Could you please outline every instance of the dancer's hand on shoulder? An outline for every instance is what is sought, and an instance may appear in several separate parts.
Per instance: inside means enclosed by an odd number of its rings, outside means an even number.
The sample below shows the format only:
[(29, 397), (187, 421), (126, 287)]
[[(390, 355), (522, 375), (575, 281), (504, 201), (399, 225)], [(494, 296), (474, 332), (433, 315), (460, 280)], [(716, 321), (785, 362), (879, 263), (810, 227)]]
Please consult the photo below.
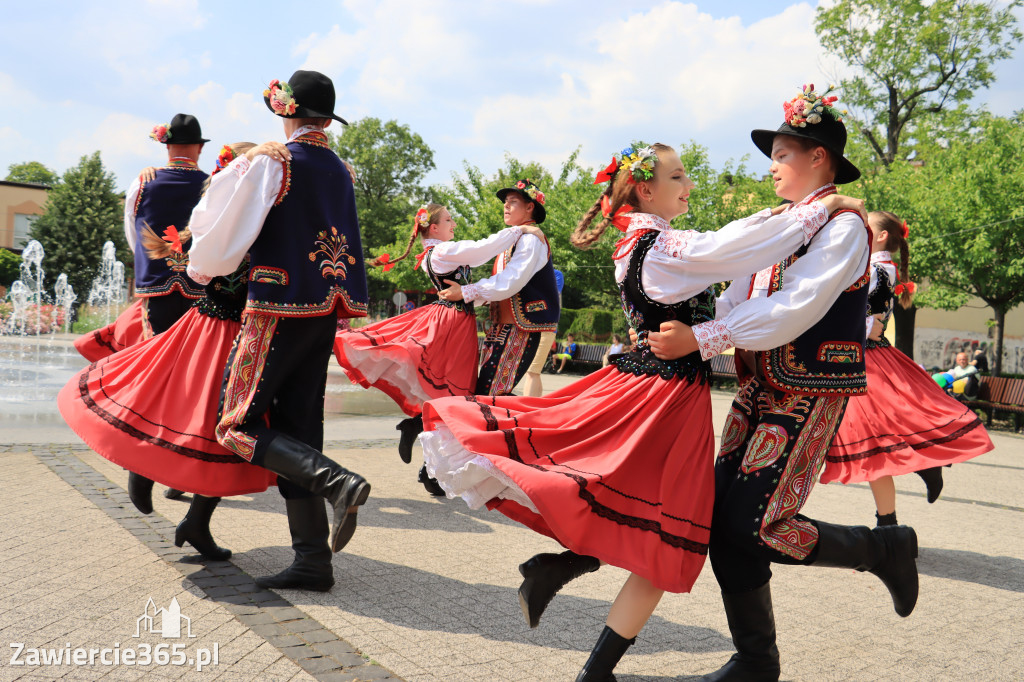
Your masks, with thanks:
[(543, 239), (543, 232), (538, 225), (534, 224), (529, 224), (520, 226), (523, 235), (532, 235), (538, 238)]
[(462, 286), (458, 283), (447, 279), (443, 281), (451, 286), (438, 292), (438, 296), (441, 300), (450, 301), (463, 301)]
[(881, 339), (884, 327), (880, 319), (883, 314), (876, 314), (872, 316), (873, 318), (872, 327), (871, 331), (868, 335), (868, 339), (874, 341), (878, 341)]
[(274, 160), (283, 162), (291, 159), (291, 154), (285, 144), (275, 141), (269, 141), (253, 147), (244, 154), (251, 161), (258, 155), (265, 155)]
[(350, 162), (342, 158), (342, 162), (349, 174), (352, 181), (354, 182), (356, 178), (356, 173), (354, 168)]
[(147, 167), (142, 170), (139, 177), (140, 181), (144, 183), (149, 182), (155, 179), (157, 167)]
[(866, 226), (868, 218), (864, 201), (856, 198), (838, 194), (834, 194), (824, 197), (821, 201), (830, 215), (834, 214), (837, 210), (853, 210), (859, 213)]
[(671, 321), (661, 323), (659, 332), (651, 332), (648, 336), (650, 346), (656, 357), (663, 360), (671, 360), (683, 357), (692, 353), (699, 349), (696, 339), (691, 328), (679, 321)]

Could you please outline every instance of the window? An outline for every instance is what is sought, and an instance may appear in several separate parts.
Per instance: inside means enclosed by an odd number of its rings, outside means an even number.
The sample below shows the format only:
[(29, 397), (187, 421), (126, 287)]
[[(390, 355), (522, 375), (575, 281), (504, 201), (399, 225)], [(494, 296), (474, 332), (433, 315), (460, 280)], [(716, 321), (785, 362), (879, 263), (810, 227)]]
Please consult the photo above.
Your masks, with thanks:
[(36, 220), (38, 216), (33, 214), (16, 214), (14, 222), (14, 234), (12, 247), (15, 249), (22, 249), (26, 246), (30, 239), (29, 235), (32, 223)]

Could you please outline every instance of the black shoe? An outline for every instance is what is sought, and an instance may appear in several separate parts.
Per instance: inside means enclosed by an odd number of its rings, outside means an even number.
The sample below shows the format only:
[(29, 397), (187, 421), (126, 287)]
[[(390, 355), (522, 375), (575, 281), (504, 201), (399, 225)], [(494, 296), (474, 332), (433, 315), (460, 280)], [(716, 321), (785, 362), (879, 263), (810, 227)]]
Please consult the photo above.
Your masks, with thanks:
[(518, 591), (519, 601), (530, 628), (536, 628), (543, 613), (547, 606), (560, 589), (570, 582), (586, 573), (593, 572), (600, 568), (600, 561), (594, 557), (576, 554), (570, 550), (559, 554), (545, 553), (536, 555), (519, 566), (519, 572), (525, 578)]
[(879, 515), (876, 511), (876, 527), (887, 526), (893, 526), (898, 524), (895, 512), (884, 515)]
[(777, 645), (773, 610), (769, 582), (752, 591), (732, 594), (722, 593), (723, 601), (732, 638), (737, 651), (722, 668), (700, 679), (706, 682), (777, 682), (782, 674)]
[(286, 500), (287, 515), (295, 557), (292, 564), (285, 570), (275, 575), (256, 578), (254, 583), (266, 589), (301, 589), (324, 592), (330, 590), (334, 584), (332, 554), (327, 542), (330, 533), (324, 501), (320, 496)]
[(232, 554), (231, 550), (218, 546), (212, 537), (209, 524), (214, 511), (221, 498), (217, 497), (207, 497), (195, 494), (186, 515), (176, 528), (174, 544), (181, 548), (186, 541), (204, 557), (211, 560), (227, 560)]
[(164, 492), (164, 496), (166, 499), (170, 499), (174, 500), (179, 499), (186, 493), (184, 491), (172, 488), (167, 488)]
[(927, 502), (934, 503), (939, 497), (944, 485), (941, 466), (924, 469), (916, 472), (915, 473), (923, 479), (926, 485), (927, 493)]
[(128, 481), (128, 494), (135, 507), (142, 513), (147, 515), (153, 512), (152, 495), (152, 491), (154, 484), (152, 480), (133, 472), (129, 472)]
[(412, 454), (412, 449), (417, 437), (423, 430), (422, 416), (420, 415), (414, 417), (402, 420), (395, 428), (401, 432), (400, 442), (398, 448), (401, 460), (407, 464), (411, 462)]
[(881, 526), (871, 529), (865, 526), (840, 526), (816, 521), (819, 533), (814, 565), (852, 568), (859, 571), (867, 571), (879, 577), (890, 592), (897, 614), (903, 617), (909, 616), (917, 603), (919, 584), (916, 560), (918, 553), (917, 535), (911, 527), (899, 525)]
[(439, 484), (437, 480), (429, 476), (424, 463), (419, 472), (418, 477), (419, 482), (423, 484), (427, 492), (434, 496), (446, 496), (446, 492)]
[(588, 660), (576, 679), (576, 682), (616, 682), (613, 670), (630, 646), (636, 642), (635, 638), (626, 640), (609, 627), (605, 626)]
[(329, 543), (332, 550), (337, 553), (345, 546), (354, 534), (357, 524), (357, 507), (363, 505), (368, 498), (371, 486), (363, 477), (342, 467), (316, 449), (288, 435), (277, 434), (254, 463), (275, 473), (293, 483), (327, 499), (332, 504), (334, 521)]

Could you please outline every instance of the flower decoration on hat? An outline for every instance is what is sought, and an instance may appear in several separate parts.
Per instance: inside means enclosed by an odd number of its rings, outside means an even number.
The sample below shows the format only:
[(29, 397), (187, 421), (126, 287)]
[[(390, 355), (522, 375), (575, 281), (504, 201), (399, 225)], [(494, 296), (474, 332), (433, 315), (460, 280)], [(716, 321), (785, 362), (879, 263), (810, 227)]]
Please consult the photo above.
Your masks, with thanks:
[(224, 145), (220, 151), (216, 161), (216, 167), (211, 175), (215, 175), (219, 172), (224, 169), (237, 157), (233, 149), (228, 145)]
[(428, 208), (425, 206), (420, 207), (416, 214), (414, 220), (418, 228), (427, 228), (430, 224), (430, 216)]
[(268, 99), (271, 107), (275, 114), (289, 116), (294, 114), (297, 108), (297, 104), (291, 87), (287, 82), (281, 83), (278, 79), (274, 79), (264, 91), (263, 96)]
[(545, 194), (529, 179), (517, 181), (515, 187), (528, 196), (531, 200), (545, 206)]
[(804, 84), (802, 88), (800, 94), (784, 104), (784, 111), (785, 123), (794, 128), (804, 128), (809, 124), (813, 125), (821, 122), (824, 114), (831, 116), (840, 123), (847, 110), (838, 111), (833, 105), (838, 99), (836, 95), (829, 96), (835, 89), (835, 85), (830, 85), (826, 91), (820, 94), (816, 93), (813, 84)]
[(654, 169), (658, 159), (657, 154), (653, 147), (642, 143), (634, 143), (634, 145), (624, 148), (621, 153), (621, 160), (618, 170), (621, 171), (625, 170), (629, 175), (628, 182), (632, 183), (652, 179), (654, 175)]
[(153, 127), (149, 135), (150, 138), (160, 143), (166, 144), (172, 136), (170, 130), (169, 124), (160, 124)]

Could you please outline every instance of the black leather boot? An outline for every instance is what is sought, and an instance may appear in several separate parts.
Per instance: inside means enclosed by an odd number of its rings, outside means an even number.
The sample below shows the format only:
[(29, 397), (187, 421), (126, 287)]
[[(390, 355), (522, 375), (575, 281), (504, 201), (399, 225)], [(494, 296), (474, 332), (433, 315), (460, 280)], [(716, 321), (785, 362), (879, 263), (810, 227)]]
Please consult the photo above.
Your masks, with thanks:
[(215, 509), (221, 498), (217, 497), (207, 497), (194, 494), (188, 512), (176, 528), (174, 544), (181, 548), (186, 541), (204, 557), (211, 560), (227, 560), (232, 554), (231, 550), (218, 546), (212, 537), (210, 529), (210, 520)]
[(609, 627), (605, 626), (588, 660), (576, 679), (576, 682), (616, 682), (613, 670), (630, 646), (636, 642), (635, 638), (626, 640)]
[(154, 484), (153, 480), (147, 478), (130, 470), (128, 478), (128, 494), (135, 507), (142, 513), (147, 515), (153, 512), (152, 495), (152, 491)]
[(918, 548), (916, 532), (910, 527), (899, 525), (881, 526), (871, 529), (865, 526), (841, 526), (815, 521), (820, 535), (816, 547), (817, 555), (812, 565), (851, 568), (860, 571), (868, 571), (880, 578), (891, 594), (896, 612), (903, 617), (909, 616), (917, 603), (919, 584), (916, 563)]
[(329, 545), (334, 552), (340, 551), (353, 536), (357, 524), (357, 507), (365, 503), (372, 487), (363, 477), (342, 467), (319, 451), (288, 435), (278, 434), (268, 445), (256, 463), (297, 485), (328, 500), (333, 508), (333, 525)]
[(600, 561), (595, 557), (580, 555), (569, 550), (559, 554), (545, 553), (536, 555), (522, 564), (518, 568), (524, 579), (518, 591), (520, 605), (530, 627), (536, 628), (544, 611), (557, 592), (568, 583), (586, 573), (597, 571), (600, 567)]
[(924, 469), (916, 472), (915, 473), (923, 479), (926, 485), (927, 493), (927, 502), (934, 503), (939, 497), (944, 484), (942, 474), (942, 466)]
[(706, 682), (778, 682), (781, 672), (779, 653), (777, 646), (773, 609), (769, 582), (754, 590), (731, 594), (723, 593), (722, 597), (732, 638), (737, 651), (723, 667), (701, 679)]
[(301, 589), (325, 592), (334, 586), (332, 553), (327, 543), (330, 531), (324, 501), (320, 496), (286, 500), (287, 515), (295, 557), (292, 564), (285, 570), (275, 575), (256, 578), (255, 583), (261, 587), (271, 589)]
[(412, 449), (417, 437), (423, 430), (423, 424), (421, 415), (402, 420), (395, 428), (401, 432), (400, 442), (398, 448), (401, 460), (407, 464), (411, 462), (412, 453)]
[(439, 484), (437, 480), (429, 476), (425, 464), (424, 464), (419, 471), (418, 478), (419, 482), (423, 484), (427, 492), (434, 496), (446, 496), (446, 492), (444, 490)]
[(898, 525), (895, 511), (885, 515), (881, 515), (876, 512), (876, 527)]
[(185, 494), (182, 490), (171, 488), (167, 488), (164, 492), (164, 496), (166, 499), (170, 499), (174, 500), (179, 499)]

